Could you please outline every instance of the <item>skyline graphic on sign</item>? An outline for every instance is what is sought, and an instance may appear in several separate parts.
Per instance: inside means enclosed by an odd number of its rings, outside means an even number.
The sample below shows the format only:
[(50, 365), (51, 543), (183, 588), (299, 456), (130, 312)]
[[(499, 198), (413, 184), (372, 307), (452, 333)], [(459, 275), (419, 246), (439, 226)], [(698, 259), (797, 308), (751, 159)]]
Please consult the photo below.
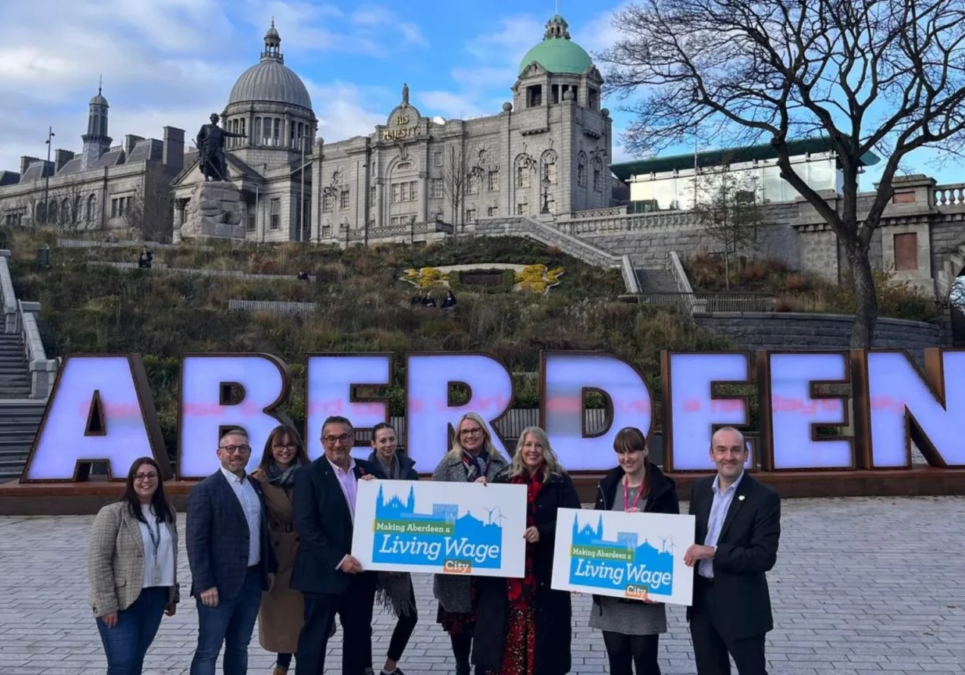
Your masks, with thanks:
[(618, 531), (613, 539), (607, 539), (604, 535), (603, 517), (600, 513), (595, 527), (590, 518), (581, 526), (579, 514), (575, 514), (573, 519), (570, 572), (570, 583), (609, 589), (624, 589), (628, 597), (646, 597), (650, 594), (669, 595), (673, 594), (674, 560), (673, 554), (675, 547), (672, 536), (661, 537), (660, 547), (655, 546), (645, 539), (641, 544), (638, 533)]
[(410, 486), (405, 497), (383, 483), (379, 487), (373, 528), (375, 539), (372, 556), (373, 562), (418, 565), (437, 565), (440, 559), (464, 563), (469, 566), (466, 571), (473, 568), (496, 569), (501, 567), (504, 517), (498, 505), (484, 509), (488, 513), (483, 517), (476, 517), (469, 508), (460, 514), (459, 505), (454, 503), (432, 503), (426, 512), (417, 511), (415, 486)]

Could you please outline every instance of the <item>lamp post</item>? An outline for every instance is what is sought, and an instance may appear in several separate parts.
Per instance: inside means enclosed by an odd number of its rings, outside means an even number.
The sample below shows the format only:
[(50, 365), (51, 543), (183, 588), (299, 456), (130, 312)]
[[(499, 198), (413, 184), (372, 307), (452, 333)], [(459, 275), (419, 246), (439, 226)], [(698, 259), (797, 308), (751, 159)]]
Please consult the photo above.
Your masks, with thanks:
[(542, 184), (544, 189), (543, 194), (543, 203), (541, 213), (544, 214), (549, 214), (549, 205), (548, 200), (551, 181), (547, 173), (544, 173), (542, 180)]
[(46, 143), (48, 147), (47, 152), (47, 160), (43, 170), (45, 178), (45, 182), (43, 202), (44, 206), (44, 224), (49, 223), (49, 206), (48, 202), (49, 182), (49, 177), (50, 173), (49, 169), (52, 144), (52, 139), (55, 135), (50, 126)]

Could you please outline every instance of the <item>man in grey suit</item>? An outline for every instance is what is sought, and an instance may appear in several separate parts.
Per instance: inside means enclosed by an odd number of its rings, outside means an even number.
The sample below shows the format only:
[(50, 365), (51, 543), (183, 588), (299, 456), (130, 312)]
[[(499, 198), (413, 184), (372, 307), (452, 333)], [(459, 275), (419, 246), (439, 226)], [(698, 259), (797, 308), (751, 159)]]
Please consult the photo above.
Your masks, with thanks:
[(190, 675), (214, 675), (217, 659), (223, 643), (225, 647), (223, 670), (225, 675), (246, 675), (248, 647), (259, 611), (262, 591), (270, 588), (269, 574), (275, 571), (276, 565), (269, 542), (264, 503), (260, 485), (245, 472), (251, 450), (246, 432), (235, 429), (222, 435), (217, 452), (222, 467), (217, 472), (201, 481), (192, 491), (187, 502), (186, 543), (192, 578), (192, 595), (197, 599), (199, 627), (197, 648), (190, 669)]

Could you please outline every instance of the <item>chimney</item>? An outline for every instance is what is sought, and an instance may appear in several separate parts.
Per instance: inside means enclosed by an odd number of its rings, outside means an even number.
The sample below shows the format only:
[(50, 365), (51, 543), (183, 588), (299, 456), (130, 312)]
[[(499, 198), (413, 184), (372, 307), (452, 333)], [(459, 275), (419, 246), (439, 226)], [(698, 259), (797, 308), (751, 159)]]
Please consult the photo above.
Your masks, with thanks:
[(184, 130), (168, 126), (164, 127), (163, 142), (162, 161), (164, 165), (174, 170), (179, 172), (183, 169), (184, 163)]
[(23, 176), (26, 172), (29, 166), (34, 163), (42, 161), (39, 158), (27, 156), (22, 156), (20, 163), (20, 175)]
[(125, 139), (123, 147), (126, 156), (130, 156), (137, 142), (144, 140), (143, 137), (138, 136), (129, 134), (125, 135)]
[(60, 171), (66, 163), (73, 159), (75, 155), (75, 153), (71, 151), (60, 149), (55, 150), (54, 171), (56, 173)]

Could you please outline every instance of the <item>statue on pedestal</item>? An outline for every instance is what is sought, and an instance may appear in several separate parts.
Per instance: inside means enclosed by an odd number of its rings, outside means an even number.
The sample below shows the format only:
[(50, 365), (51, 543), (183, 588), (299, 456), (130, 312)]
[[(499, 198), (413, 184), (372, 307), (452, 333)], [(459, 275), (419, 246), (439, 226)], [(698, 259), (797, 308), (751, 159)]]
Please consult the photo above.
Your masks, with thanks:
[(220, 118), (218, 114), (212, 113), (209, 124), (203, 125), (198, 134), (196, 142), (199, 152), (199, 167), (206, 180), (223, 181), (228, 181), (228, 174), (224, 148), (226, 138), (231, 137), (247, 138), (246, 134), (233, 133), (219, 127), (218, 122)]

